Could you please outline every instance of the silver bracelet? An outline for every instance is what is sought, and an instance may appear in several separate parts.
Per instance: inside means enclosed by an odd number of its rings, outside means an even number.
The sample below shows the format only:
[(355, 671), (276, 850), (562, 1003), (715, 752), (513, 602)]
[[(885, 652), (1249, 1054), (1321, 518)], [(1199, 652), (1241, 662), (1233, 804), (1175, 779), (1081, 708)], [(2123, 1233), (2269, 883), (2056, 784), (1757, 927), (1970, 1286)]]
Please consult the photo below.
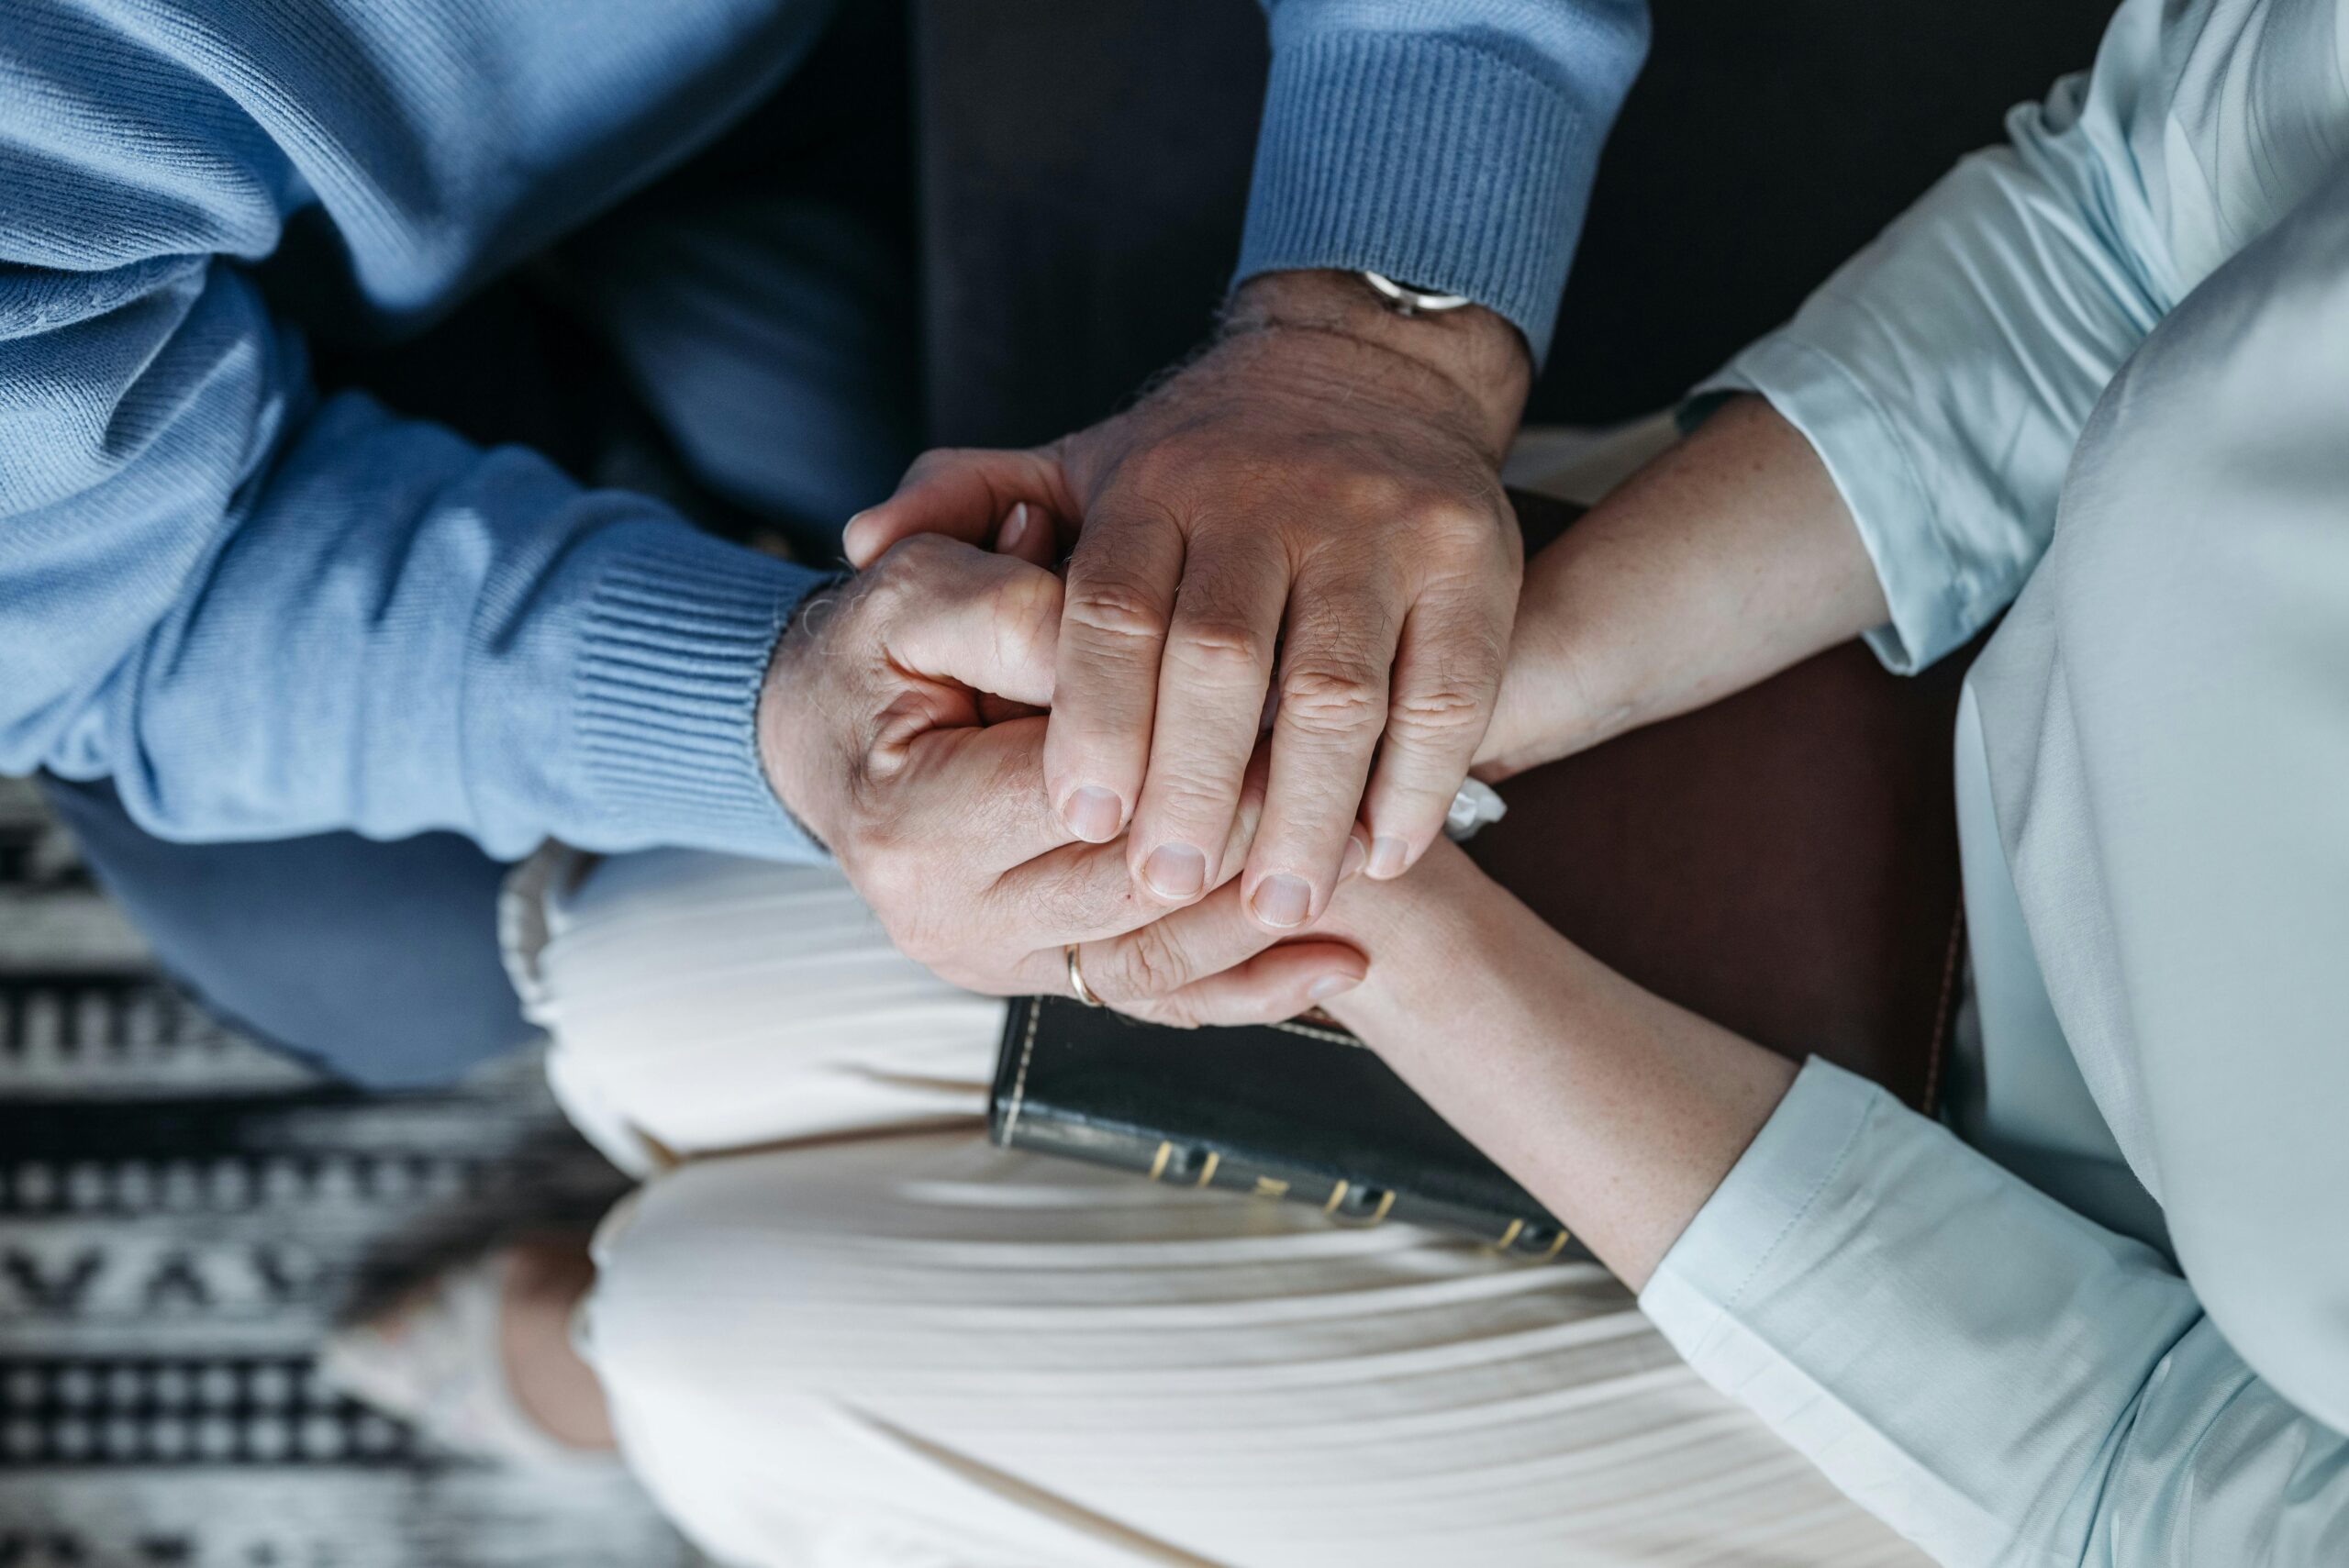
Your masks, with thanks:
[(1405, 317), (1449, 312), (1474, 303), (1468, 296), (1437, 293), (1398, 282), (1376, 272), (1363, 270), (1360, 274), (1396, 313)]
[(1480, 828), (1500, 820), (1506, 814), (1506, 805), (1496, 791), (1481, 781), (1472, 777), (1464, 781), (1456, 794), (1448, 812), (1444, 831), (1447, 837), (1456, 841), (1463, 841), (1474, 836)]

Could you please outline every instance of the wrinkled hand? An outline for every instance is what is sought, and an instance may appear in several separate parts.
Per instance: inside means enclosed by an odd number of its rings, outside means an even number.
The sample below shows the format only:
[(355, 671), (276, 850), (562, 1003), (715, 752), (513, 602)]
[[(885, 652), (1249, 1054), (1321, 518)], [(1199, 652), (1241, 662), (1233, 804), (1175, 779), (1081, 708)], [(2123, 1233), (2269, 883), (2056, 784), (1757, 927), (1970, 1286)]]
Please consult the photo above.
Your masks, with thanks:
[[(1036, 561), (1074, 537), (1041, 785), (1072, 834), (1095, 844), (1118, 839), (1135, 884), (1164, 908), (1199, 898), (1239, 870), (1245, 908), (1265, 930), (1296, 931), (1323, 913), (1335, 884), (1358, 865), (1381, 879), (1401, 875), (1434, 840), (1485, 730), (1501, 678), (1521, 572), (1521, 545), (1497, 473), (1525, 392), (1528, 361), (1513, 328), (1479, 309), (1408, 321), (1380, 307), (1357, 279), (1299, 272), (1258, 279), (1243, 289), (1218, 343), (1130, 411), (1036, 451), (934, 451), (917, 463), (893, 498), (852, 522), (851, 558), (870, 561), (901, 539), (932, 532), (984, 542), (1008, 523), (1008, 545)], [(1276, 688), (1267, 796), (1253, 842), (1232, 833), (1270, 688)]]
[[(757, 718), (762, 759), (779, 798), (828, 847), (902, 951), (958, 985), (996, 994), (1067, 991), (1064, 947), (1081, 942), (1087, 985), (1125, 1010), (1174, 1022), (1246, 1022), (1293, 1016), (1362, 977), (1361, 955), (1343, 944), (1312, 940), (1275, 948), (1238, 912), (1237, 887), (1162, 920), (1163, 906), (1135, 895), (1120, 847), (1081, 842), (1050, 806), (1042, 785), (1045, 720), (1028, 712), (1051, 704), (1063, 600), (1061, 582), (1034, 564), (934, 537), (904, 542), (857, 578), (812, 600), (779, 643), (763, 689)], [(1232, 826), (1235, 833), (1252, 829), (1262, 788)]]

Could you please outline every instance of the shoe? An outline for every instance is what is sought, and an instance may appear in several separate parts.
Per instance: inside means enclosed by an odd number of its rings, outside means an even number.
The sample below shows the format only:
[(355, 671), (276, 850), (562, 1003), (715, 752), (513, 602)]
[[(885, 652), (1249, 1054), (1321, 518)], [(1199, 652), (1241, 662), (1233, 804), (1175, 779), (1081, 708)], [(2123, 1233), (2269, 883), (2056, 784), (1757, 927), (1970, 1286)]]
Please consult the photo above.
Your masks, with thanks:
[(504, 1363), (501, 1326), (512, 1255), (501, 1251), (440, 1275), (377, 1317), (339, 1330), (328, 1340), (320, 1354), (317, 1375), (329, 1387), (407, 1424), (432, 1445), (469, 1458), (545, 1472), (614, 1473), (620, 1466), (616, 1451), (573, 1447), (538, 1427), (515, 1397)]

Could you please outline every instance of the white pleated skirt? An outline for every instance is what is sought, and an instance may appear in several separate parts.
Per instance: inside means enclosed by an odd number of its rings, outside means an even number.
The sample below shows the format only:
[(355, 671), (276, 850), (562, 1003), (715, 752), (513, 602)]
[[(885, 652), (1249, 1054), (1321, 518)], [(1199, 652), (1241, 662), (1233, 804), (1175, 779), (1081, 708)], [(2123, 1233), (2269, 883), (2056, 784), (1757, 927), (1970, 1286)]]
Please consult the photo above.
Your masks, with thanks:
[(990, 1148), (981, 1118), (1005, 1005), (952, 989), (898, 956), (837, 873), (663, 851), (600, 863), (545, 856), (518, 876), (508, 911), (508, 948), (533, 1009), (555, 1035), (551, 1076), (583, 1129), (645, 1184), (606, 1224), (583, 1331), (635, 1471), (706, 1551), (740, 1568), (1216, 1564), (1264, 1568), (1699, 1564), (1845, 1568), (1923, 1562), (1743, 1412), (1684, 1368), (1618, 1284), (1593, 1265), (1527, 1263), (1412, 1227), (1341, 1228), (1308, 1207), (1152, 1184), (1126, 1174)]

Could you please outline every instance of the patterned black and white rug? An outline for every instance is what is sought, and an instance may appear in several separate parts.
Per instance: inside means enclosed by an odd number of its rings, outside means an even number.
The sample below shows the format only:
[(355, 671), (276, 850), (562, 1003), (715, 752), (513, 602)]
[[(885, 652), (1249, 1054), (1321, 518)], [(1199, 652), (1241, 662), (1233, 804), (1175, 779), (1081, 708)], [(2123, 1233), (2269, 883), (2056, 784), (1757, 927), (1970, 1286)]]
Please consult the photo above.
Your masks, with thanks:
[(629, 1485), (518, 1474), (430, 1455), (404, 1429), (329, 1395), (312, 1379), (313, 1349), (338, 1316), (446, 1261), (516, 1230), (589, 1223), (622, 1188), (621, 1179), (563, 1125), (529, 1060), (515, 1060), (455, 1090), (390, 1097), (354, 1095), (223, 1030), (158, 981), (136, 936), (88, 884), (28, 785), (0, 779), (0, 1568), (680, 1568), (700, 1562)]

